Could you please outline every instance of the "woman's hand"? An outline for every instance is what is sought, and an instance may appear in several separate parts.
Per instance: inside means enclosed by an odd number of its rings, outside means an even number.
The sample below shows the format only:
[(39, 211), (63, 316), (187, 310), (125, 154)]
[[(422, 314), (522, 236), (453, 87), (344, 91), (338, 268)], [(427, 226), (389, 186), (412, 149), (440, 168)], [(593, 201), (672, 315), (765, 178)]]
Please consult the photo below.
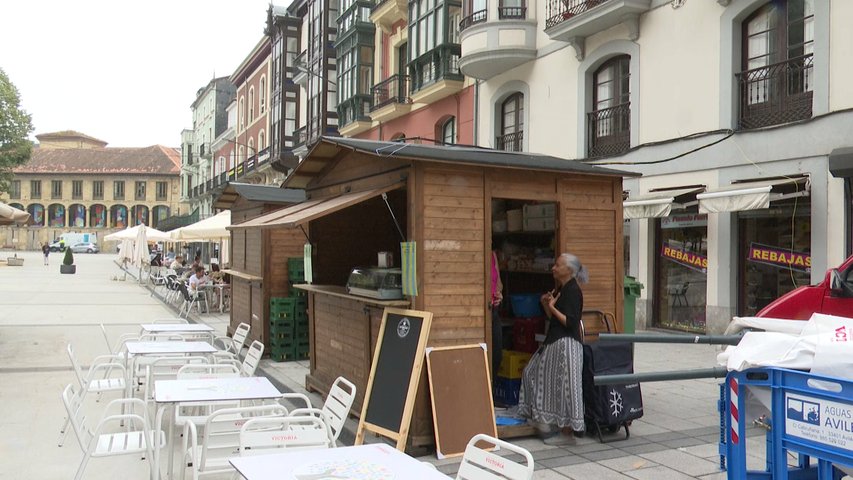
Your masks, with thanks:
[(556, 296), (549, 294), (548, 294), (550, 298), (549, 297), (548, 305), (549, 311), (553, 312), (557, 310), (556, 309), (555, 305), (557, 300), (558, 300), (560, 296), (559, 292)]

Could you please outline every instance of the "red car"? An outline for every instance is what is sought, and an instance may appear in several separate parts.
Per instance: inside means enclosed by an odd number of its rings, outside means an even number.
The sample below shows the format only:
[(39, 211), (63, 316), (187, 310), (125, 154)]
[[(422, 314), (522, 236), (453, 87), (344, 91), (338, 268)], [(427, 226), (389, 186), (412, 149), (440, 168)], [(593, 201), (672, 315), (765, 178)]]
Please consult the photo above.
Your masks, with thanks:
[(800, 287), (780, 297), (768, 305), (756, 314), (757, 317), (800, 320), (808, 320), (814, 312), (845, 317), (853, 317), (853, 255), (839, 267), (827, 271), (824, 279), (820, 284)]

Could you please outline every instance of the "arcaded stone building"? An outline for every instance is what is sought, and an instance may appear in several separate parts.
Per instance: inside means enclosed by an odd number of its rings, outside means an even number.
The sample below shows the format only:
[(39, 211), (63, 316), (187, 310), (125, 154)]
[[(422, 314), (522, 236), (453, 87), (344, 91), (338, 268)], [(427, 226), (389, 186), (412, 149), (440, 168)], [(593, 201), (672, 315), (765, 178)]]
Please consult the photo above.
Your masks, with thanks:
[(141, 223), (156, 227), (160, 221), (170, 216), (184, 214), (187, 207), (180, 203), (180, 152), (174, 148), (157, 145), (137, 148), (107, 147), (105, 142), (75, 131), (63, 131), (37, 135), (39, 143), (28, 163), (15, 169), (10, 191), (1, 195), (0, 200), (30, 213), (32, 217), (32, 225), (21, 227), (0, 227), (0, 246), (22, 249), (37, 249), (42, 242), (51, 241), (66, 232), (95, 233), (99, 239), (112, 232)]

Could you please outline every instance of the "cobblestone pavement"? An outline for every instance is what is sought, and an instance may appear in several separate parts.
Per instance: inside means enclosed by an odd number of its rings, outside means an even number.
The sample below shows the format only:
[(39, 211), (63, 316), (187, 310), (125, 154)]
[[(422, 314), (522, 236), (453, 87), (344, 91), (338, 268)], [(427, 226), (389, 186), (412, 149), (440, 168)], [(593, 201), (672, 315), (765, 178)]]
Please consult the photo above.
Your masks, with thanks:
[[(107, 345), (99, 325), (103, 324), (111, 341), (123, 333), (138, 331), (139, 322), (176, 314), (130, 274), (125, 279), (112, 254), (76, 254), (77, 275), (59, 274), (60, 255), (52, 253), (49, 266), (44, 266), (39, 252), (16, 252), (26, 260), (23, 267), (0, 266), (0, 372), (0, 396), (6, 413), (0, 418), (0, 451), (4, 459), (0, 479), (55, 479), (72, 477), (83, 455), (72, 433), (62, 448), (58, 447), (59, 429), (65, 414), (59, 397), (64, 385), (75, 381), (64, 347), (73, 343), (78, 357), (86, 366), (95, 356), (107, 353)], [(575, 446), (552, 447), (533, 437), (511, 440), (534, 454), (537, 479), (725, 479), (719, 465), (718, 379), (643, 383), (644, 417), (633, 422), (630, 439), (603, 444), (591, 438), (581, 438)], [(636, 344), (635, 370), (641, 372), (712, 367), (718, 351), (716, 347), (701, 345)], [(85, 479), (120, 478), (127, 480), (147, 478), (146, 464), (138, 456), (91, 460)], [(284, 390), (304, 392), (307, 361), (278, 363), (265, 359), (258, 370)], [(749, 441), (756, 455), (750, 458), (752, 469), (763, 465), (763, 436), (755, 430)], [(434, 463), (441, 472), (454, 476), (460, 459), (438, 459), (429, 455), (419, 458)], [(229, 315), (213, 314), (194, 319), (214, 326), (219, 334), (224, 334)], [(92, 418), (98, 418), (108, 397), (86, 405)], [(341, 441), (351, 444), (356, 422), (351, 418)], [(318, 405), (323, 401), (316, 393), (309, 395)], [(9, 252), (0, 252), (0, 258), (5, 258)]]

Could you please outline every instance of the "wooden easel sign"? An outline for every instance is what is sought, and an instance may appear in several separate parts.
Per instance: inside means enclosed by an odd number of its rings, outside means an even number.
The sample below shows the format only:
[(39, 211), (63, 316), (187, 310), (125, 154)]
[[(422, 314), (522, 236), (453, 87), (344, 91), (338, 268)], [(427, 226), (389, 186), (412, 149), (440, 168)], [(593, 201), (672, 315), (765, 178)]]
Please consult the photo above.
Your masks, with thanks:
[(498, 436), (496, 427), (487, 354), (485, 344), (433, 348), (427, 348), (426, 354), (436, 445), (436, 454), (439, 459), (463, 455), (470, 439), (477, 434), (486, 434), (494, 437)]
[(424, 355), (432, 318), (432, 312), (385, 308), (373, 360), (355, 440), (355, 445), (362, 445), (364, 438), (364, 432), (369, 431), (397, 441), (396, 448), (401, 451), (405, 449), (414, 403), (414, 398), (423, 365)]

